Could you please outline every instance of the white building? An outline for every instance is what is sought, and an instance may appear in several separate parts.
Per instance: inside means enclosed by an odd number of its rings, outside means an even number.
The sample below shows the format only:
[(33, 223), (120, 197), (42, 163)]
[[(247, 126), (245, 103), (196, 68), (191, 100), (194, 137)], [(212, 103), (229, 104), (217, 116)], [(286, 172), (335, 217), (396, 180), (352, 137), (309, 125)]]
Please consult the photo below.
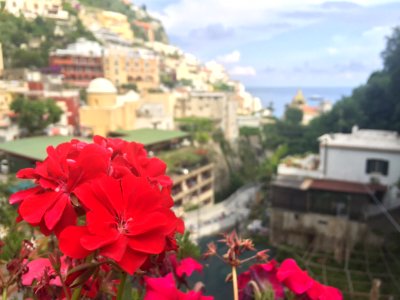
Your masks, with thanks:
[(385, 185), (392, 185), (398, 182), (400, 178), (400, 138), (396, 132), (376, 130), (360, 130), (355, 126), (351, 134), (325, 134), (319, 138), (320, 144), (320, 163), (319, 170), (325, 178), (350, 181), (364, 183), (376, 182)]
[(334, 252), (336, 258), (340, 259), (358, 243), (377, 245), (382, 244), (382, 238), (369, 229), (369, 221), (384, 211), (389, 211), (400, 208), (400, 193), (399, 189), (400, 169), (400, 138), (396, 132), (377, 130), (360, 130), (356, 126), (350, 134), (339, 133), (322, 135), (319, 139), (320, 143), (320, 151), (319, 155), (314, 154), (303, 157), (288, 157), (278, 166), (278, 175), (271, 186), (270, 230), (271, 240), (275, 243), (286, 243), (302, 247), (308, 247), (312, 246), (316, 249)]
[(56, 49), (53, 53), (52, 51), (51, 55), (58, 56), (77, 56), (98, 57), (102, 57), (103, 55), (104, 50), (102, 46), (98, 43), (94, 41), (87, 40), (84, 38), (79, 38), (76, 42), (68, 45), (66, 49)]

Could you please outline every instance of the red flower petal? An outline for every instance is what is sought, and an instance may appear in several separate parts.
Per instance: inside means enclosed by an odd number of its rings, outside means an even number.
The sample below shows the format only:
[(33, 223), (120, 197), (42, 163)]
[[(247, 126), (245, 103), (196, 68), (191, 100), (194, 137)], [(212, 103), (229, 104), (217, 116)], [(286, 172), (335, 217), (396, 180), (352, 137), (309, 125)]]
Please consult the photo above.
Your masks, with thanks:
[(42, 190), (42, 188), (38, 186), (37, 187), (29, 188), (28, 189), (19, 191), (11, 195), (9, 199), (9, 203), (12, 205), (19, 203), (25, 199), (37, 193)]
[(60, 220), (66, 206), (69, 201), (69, 197), (65, 194), (61, 194), (57, 200), (51, 208), (49, 208), (45, 214), (44, 218), (45, 222), (46, 225), (49, 230), (53, 230), (55, 226), (59, 221)]
[(63, 230), (60, 235), (59, 240), (59, 245), (60, 249), (64, 254), (73, 258), (79, 259), (84, 258), (92, 252), (82, 247), (80, 240), (82, 236), (88, 234), (87, 228), (84, 226), (70, 226)]
[(133, 275), (134, 272), (141, 267), (146, 260), (147, 259), (147, 255), (136, 251), (130, 250), (128, 247), (124, 255), (120, 261), (118, 261), (119, 266), (130, 275)]
[(25, 199), (21, 204), (19, 208), (19, 212), (23, 219), (29, 223), (33, 224), (37, 224), (40, 222), (48, 208), (53, 205), (59, 195), (58, 193), (50, 191), (46, 191), (48, 192), (38, 193), (30, 197)]

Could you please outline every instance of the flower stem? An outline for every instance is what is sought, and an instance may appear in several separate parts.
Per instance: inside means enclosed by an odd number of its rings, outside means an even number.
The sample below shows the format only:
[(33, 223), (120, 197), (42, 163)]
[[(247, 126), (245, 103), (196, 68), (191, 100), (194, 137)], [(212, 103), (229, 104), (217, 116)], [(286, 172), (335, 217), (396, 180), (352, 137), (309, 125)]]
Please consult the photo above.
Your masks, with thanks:
[(232, 276), (233, 288), (233, 292), (234, 300), (238, 300), (239, 299), (238, 294), (238, 287), (237, 274), (236, 267), (234, 266), (232, 266)]
[(122, 300), (123, 295), (125, 287), (126, 280), (127, 278), (127, 274), (126, 272), (122, 272), (121, 277), (121, 281), (118, 289), (117, 298), (115, 299), (120, 300)]
[(2, 300), (7, 300), (7, 288), (5, 285), (3, 288), (2, 296)]
[(82, 284), (81, 286), (74, 290), (74, 292), (73, 292), (71, 300), (76, 300), (80, 299), (81, 289), (82, 291)]

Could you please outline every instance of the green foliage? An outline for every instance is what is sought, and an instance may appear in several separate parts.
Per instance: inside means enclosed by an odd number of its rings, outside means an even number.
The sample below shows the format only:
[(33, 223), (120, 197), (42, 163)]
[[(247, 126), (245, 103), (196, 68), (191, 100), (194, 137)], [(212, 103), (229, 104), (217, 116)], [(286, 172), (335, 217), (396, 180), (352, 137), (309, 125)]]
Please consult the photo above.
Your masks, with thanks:
[(178, 83), (183, 86), (193, 87), (193, 83), (192, 80), (188, 79), (180, 79)]
[(126, 12), (129, 8), (130, 7), (123, 2), (124, 1), (103, 0), (80, 0), (80, 4), (81, 3), (88, 6), (100, 8), (106, 10), (117, 12), (124, 14), (126, 13)]
[(195, 140), (199, 143), (203, 145), (208, 143), (210, 139), (210, 137), (209, 133), (205, 132), (197, 132), (195, 135)]
[[(55, 35), (55, 31), (56, 25), (54, 21), (49, 19), (44, 19), (39, 17), (32, 21), (27, 20), (22, 17), (17, 17), (13, 15), (2, 12), (0, 12), (0, 43), (2, 43), (5, 61), (5, 67), (9, 68), (32, 67), (43, 67), (48, 65), (48, 59), (50, 51), (59, 48), (63, 48), (68, 44), (76, 41), (77, 38), (82, 37), (95, 41), (93, 34), (86, 30), (78, 18), (73, 19), (71, 26), (64, 28), (65, 34), (62, 36)], [(30, 47), (33, 43), (36, 47)]]
[(213, 87), (214, 91), (229, 92), (234, 92), (234, 87), (225, 83), (221, 81), (214, 84), (213, 83)]
[(300, 124), (296, 123), (291, 119), (284, 119), (282, 120), (278, 120), (273, 124), (268, 124), (263, 127), (264, 141), (264, 147), (269, 150), (275, 151), (280, 145), (287, 145), (288, 149), (288, 154), (303, 153), (309, 151), (311, 145), (308, 142), (306, 133), (308, 129), (304, 126)]
[(302, 121), (303, 117), (303, 113), (300, 109), (292, 107), (288, 107), (285, 111), (284, 120), (289, 124), (296, 125), (300, 125)]
[(0, 255), (0, 259), (8, 260), (13, 257), (19, 250), (21, 246), (22, 241), (30, 237), (30, 232), (23, 223), (16, 223), (15, 220), (17, 216), (17, 212), (15, 207), (11, 206), (8, 202), (9, 197), (13, 192), (18, 191), (22, 186), (16, 181), (15, 176), (11, 176), (5, 181), (0, 181), (0, 226), (4, 226), (8, 232), (6, 236), (3, 240), (5, 244)]
[(18, 123), (21, 128), (25, 128), (30, 135), (37, 133), (41, 133), (48, 125), (56, 123), (59, 121), (62, 114), (62, 110), (58, 107), (54, 101), (50, 99), (46, 100), (31, 100), (21, 97), (14, 100), (11, 104), (10, 108), (17, 114)]
[(181, 130), (193, 133), (194, 132), (212, 132), (214, 129), (214, 124), (212, 120), (207, 118), (193, 117), (188, 117), (184, 118), (178, 118), (174, 120), (180, 125), (178, 125)]
[(178, 259), (183, 259), (189, 257), (196, 258), (194, 259), (199, 259), (201, 256), (200, 248), (190, 240), (190, 232), (188, 231), (184, 231), (186, 232), (182, 235), (178, 235), (177, 237), (177, 241), (179, 246)]
[(252, 136), (256, 136), (260, 135), (260, 129), (256, 127), (249, 127), (245, 126), (247, 127), (241, 127), (239, 128), (239, 132), (240, 136), (244, 136), (248, 137)]
[(160, 82), (167, 87), (172, 89), (173, 88), (174, 88), (177, 82), (176, 81), (170, 74), (166, 73), (162, 73), (160, 76)]
[(122, 83), (121, 88), (127, 90), (131, 90), (138, 91), (137, 86), (135, 83), (125, 83), (127, 84), (123, 84)]
[(278, 166), (282, 158), (286, 156), (288, 152), (288, 146), (286, 145), (280, 145), (272, 155), (264, 160), (259, 169), (259, 175), (260, 179), (264, 180), (269, 181), (276, 172)]
[(169, 172), (177, 171), (183, 168), (190, 168), (204, 162), (208, 160), (206, 153), (200, 152), (194, 148), (190, 148), (184, 147), (186, 148), (181, 148), (176, 150), (172, 150), (164, 152), (159, 153), (157, 156), (161, 159), (167, 164)]

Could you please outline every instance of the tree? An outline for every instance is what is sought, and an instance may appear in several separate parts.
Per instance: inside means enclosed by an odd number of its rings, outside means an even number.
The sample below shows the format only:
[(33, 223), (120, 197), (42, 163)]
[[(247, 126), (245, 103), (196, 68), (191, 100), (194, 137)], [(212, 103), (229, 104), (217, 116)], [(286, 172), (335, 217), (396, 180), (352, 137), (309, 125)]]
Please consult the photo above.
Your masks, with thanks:
[(17, 118), (19, 126), (27, 130), (29, 135), (39, 134), (42, 133), (47, 126), (58, 122), (63, 112), (56, 104), (53, 100), (49, 99), (45, 100), (30, 100), (23, 97), (19, 97), (14, 100), (11, 104), (11, 109), (17, 114)]
[(290, 124), (297, 125), (301, 124), (303, 117), (303, 113), (300, 109), (292, 107), (287, 107), (285, 112), (285, 116), (284, 117), (287, 123), (288, 122)]

